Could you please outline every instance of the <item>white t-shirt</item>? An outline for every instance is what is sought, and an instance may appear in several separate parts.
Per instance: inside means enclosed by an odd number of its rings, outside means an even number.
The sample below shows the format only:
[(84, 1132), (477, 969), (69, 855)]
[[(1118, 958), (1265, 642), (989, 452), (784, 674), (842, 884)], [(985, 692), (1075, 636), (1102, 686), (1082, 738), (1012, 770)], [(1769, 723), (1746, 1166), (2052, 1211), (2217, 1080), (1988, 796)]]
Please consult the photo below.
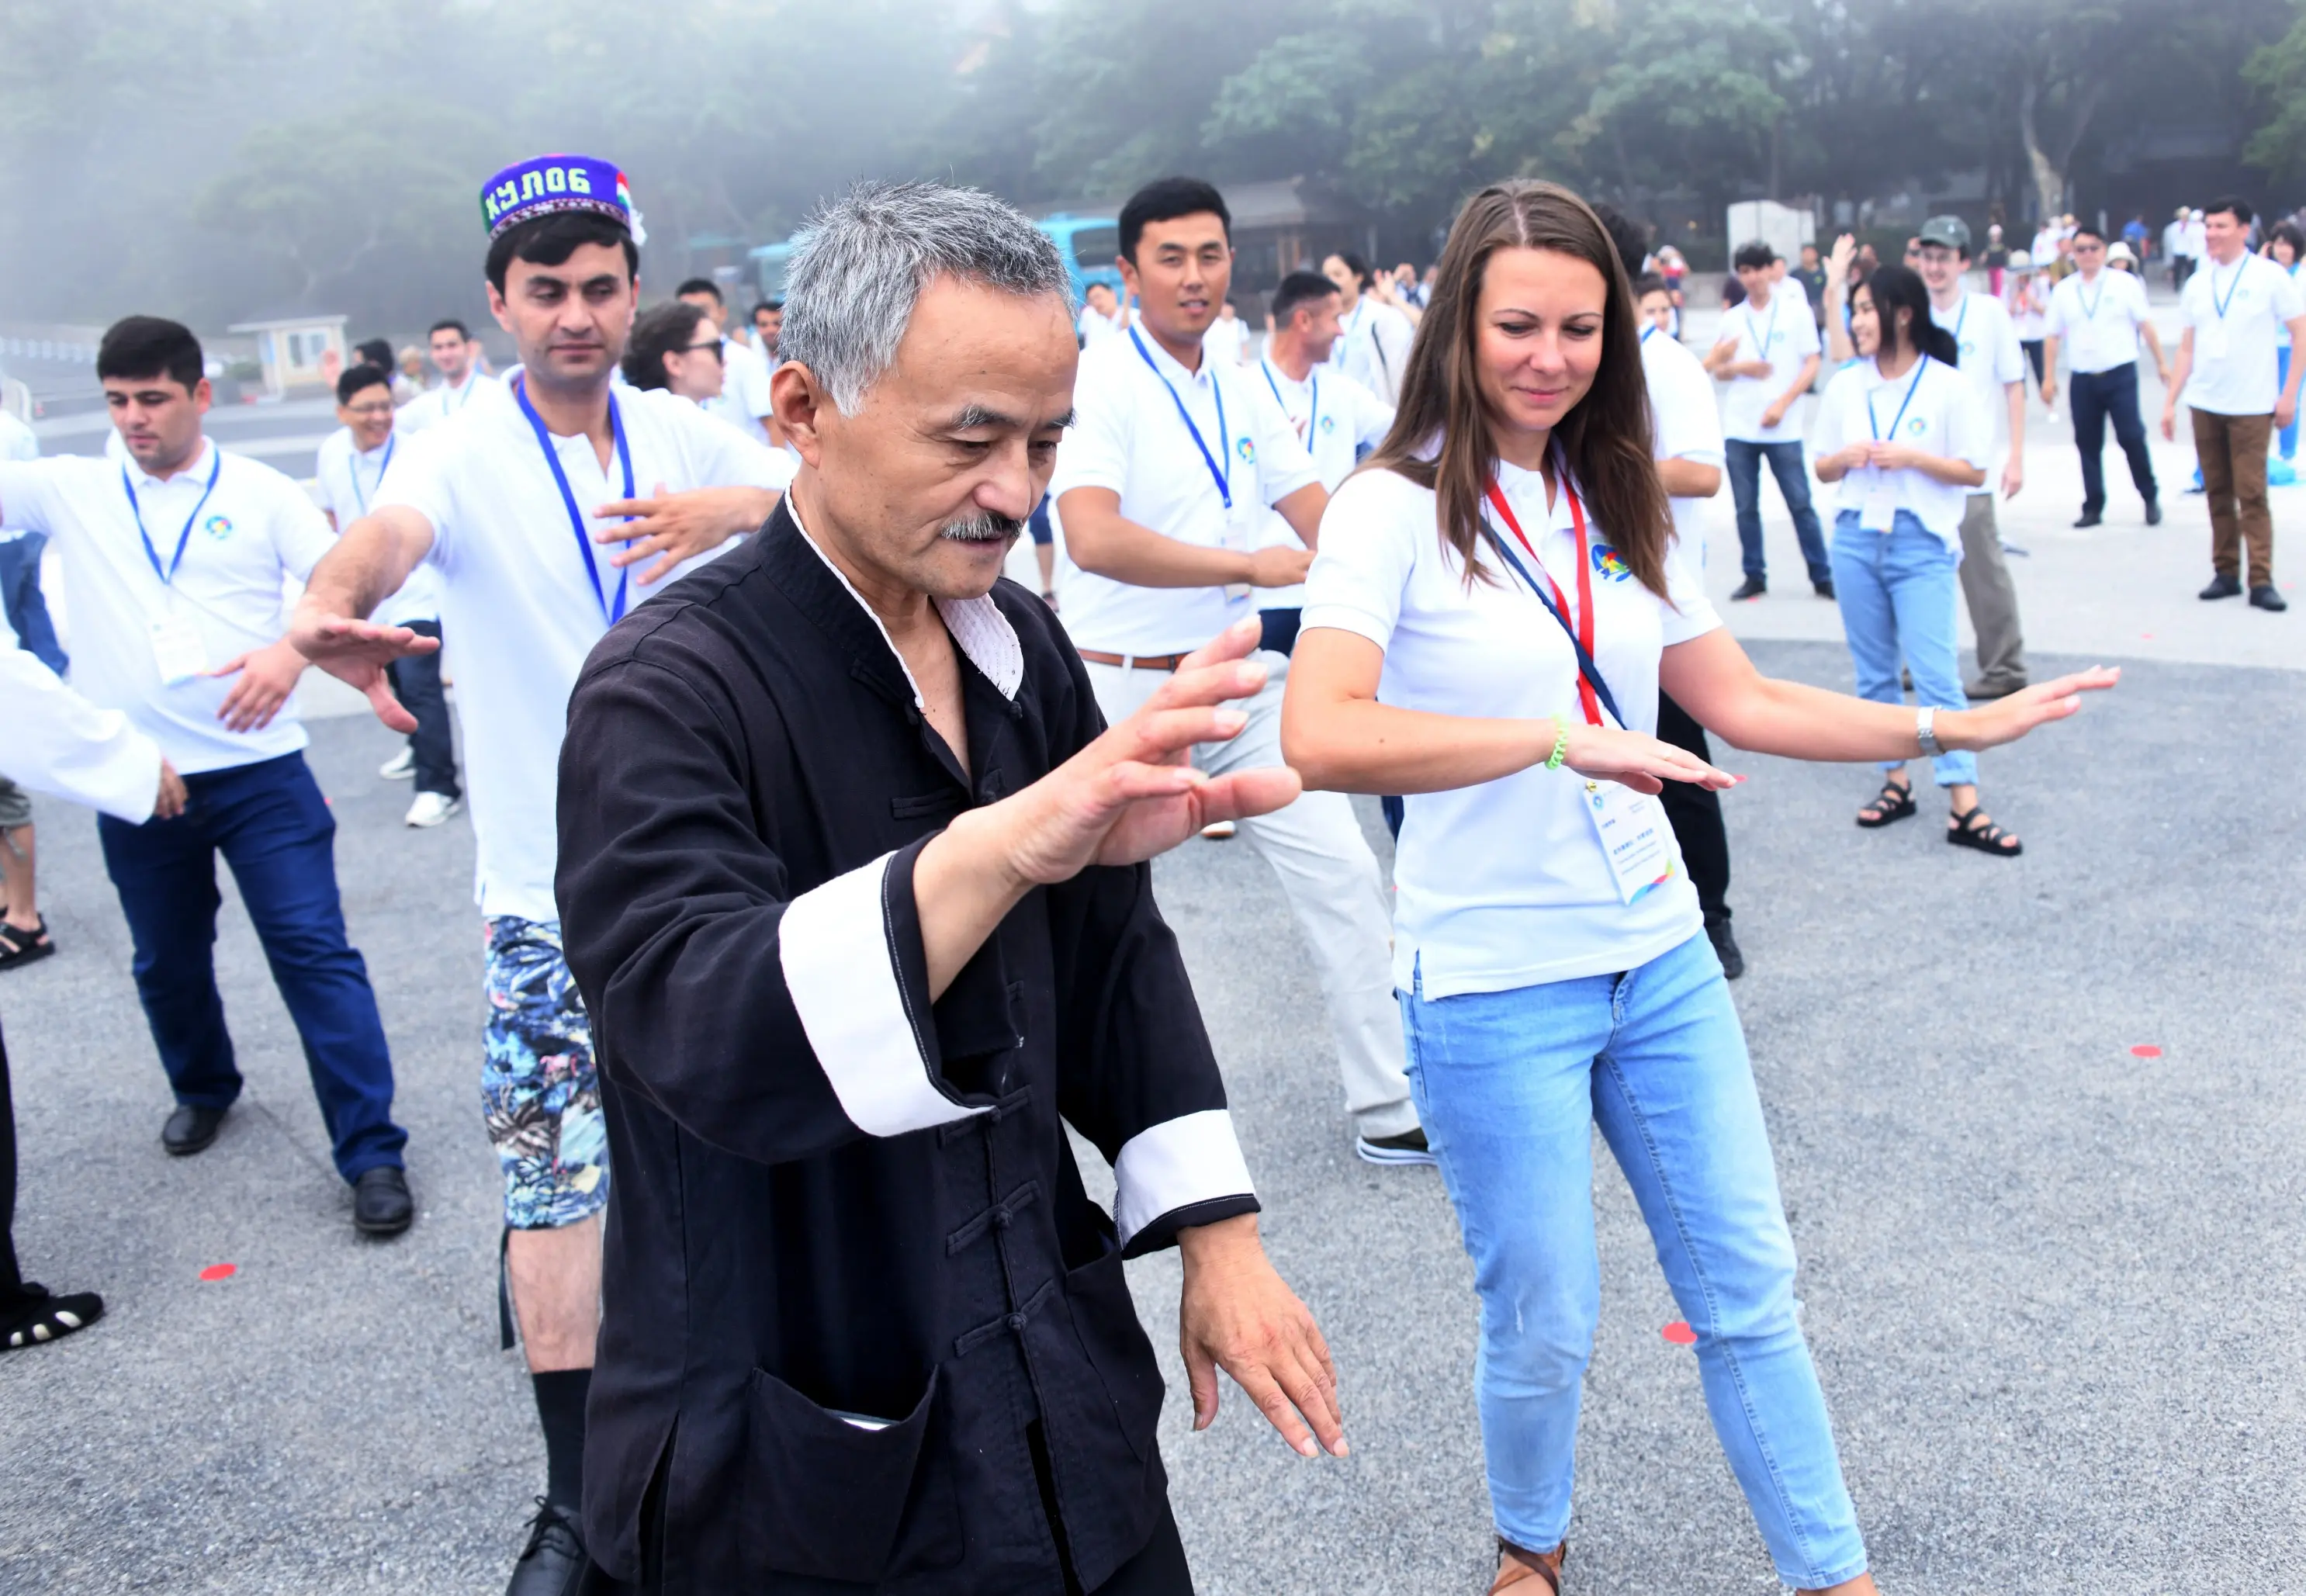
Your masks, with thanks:
[[(1955, 368), (1925, 356), (1912, 370), (1885, 382), (1873, 360), (1861, 360), (1838, 371), (1824, 391), (1811, 442), (1813, 462), (1859, 440), (1893, 439), (1933, 456), (1959, 458), (1985, 470), (1991, 463), (1994, 431), (1970, 383)], [(1898, 509), (1911, 511), (1923, 526), (1949, 544), (1958, 560), (1961, 552), (1960, 528), (1969, 489), (1943, 483), (1915, 468), (1883, 470), (1869, 466), (1848, 472), (1834, 487), (1836, 508), (1864, 511), (1872, 494), (1887, 491)]]
[(767, 444), (767, 431), (759, 418), (773, 414), (769, 388), (770, 371), (761, 354), (750, 346), (724, 337), (722, 340), (723, 381), (721, 394), (703, 404), (704, 411), (727, 422), (748, 439)]
[[(1075, 423), (1062, 441), (1050, 493), (1058, 498), (1078, 487), (1118, 492), (1122, 516), (1183, 543), (1251, 551), (1268, 507), (1319, 479), (1314, 464), (1264, 382), (1252, 371), (1202, 356), (1198, 371), (1187, 372), (1159, 342), (1139, 328), (1082, 353), (1074, 388)], [(1236, 599), (1225, 587), (1140, 588), (1083, 570), (1066, 559), (1060, 568), (1058, 592), (1068, 633), (1080, 648), (1150, 656), (1191, 651), (1254, 611), (1253, 589)]]
[(68, 798), (138, 824), (149, 818), (156, 803), (161, 762), (158, 747), (119, 711), (97, 708), (62, 682), (40, 660), (23, 649), (4, 614), (0, 614), (0, 704), (6, 705), (6, 739), (0, 742), (0, 774), (23, 786)]
[[(1405, 991), (1420, 977), (1427, 998), (1507, 990), (1632, 969), (1678, 946), (1703, 927), (1696, 895), (1675, 849), (1672, 878), (1627, 905), (1618, 892), (1585, 807), (1583, 777), (1537, 766), (1477, 786), (1408, 797), (1396, 857), (1395, 985)], [(1485, 548), (1481, 564), (1499, 580), (1466, 582), (1459, 558), (1439, 534), (1435, 493), (1390, 471), (1362, 471), (1342, 487), (1324, 518), (1302, 619), (1304, 628), (1336, 627), (1369, 638), (1385, 651), (1378, 701), (1396, 707), (1470, 717), (1536, 718), (1577, 713), (1576, 657), (1567, 633), (1511, 570)], [(1661, 649), (1721, 625), (1678, 548), (1667, 550), (1669, 604), (1641, 585), (1604, 542), (1592, 546), (1596, 666), (1635, 730), (1654, 730)], [(1576, 614), (1576, 548), (1567, 491), (1548, 510), (1542, 477), (1500, 465), (1498, 476), (1507, 499)]]
[[(1644, 327), (1640, 346), (1654, 426), (1653, 458), (1660, 461), (1678, 458), (1721, 468), (1725, 463), (1723, 431), (1712, 380), (1697, 356), (1669, 335)], [(1703, 514), (1707, 499), (1678, 497), (1669, 499), (1678, 538), (1695, 547), (1702, 565), (1704, 547)]]
[(2150, 319), (2144, 283), (2129, 273), (2109, 269), (2099, 270), (2094, 284), (2079, 272), (2060, 281), (2051, 292), (2045, 323), (2045, 336), (2060, 338), (2069, 369), (2074, 373), (2097, 373), (2136, 362), (2139, 328)]
[(2045, 306), (2049, 290), (2036, 275), (2021, 275), (2009, 274), (2005, 283), (2005, 313), (2009, 315), (2016, 336), (2022, 344), (2042, 341), (2046, 335), (2046, 319)]
[(2208, 258), (2206, 223), (2199, 220), (2189, 220), (2184, 234), (2186, 252), (2195, 262), (2198, 270)]
[(1363, 293), (1353, 311), (1340, 317), (1340, 337), (1333, 347), (1329, 363), (1388, 404), (1396, 404), (1415, 332), (1405, 313)]
[(2047, 268), (2057, 260), (2057, 246), (2063, 235), (2056, 228), (2046, 227), (2035, 235), (2028, 252), (2037, 268)]
[(1768, 378), (1739, 377), (1730, 380), (1721, 408), (1724, 434), (1728, 439), (1763, 444), (1800, 440), (1798, 405), (1789, 405), (1776, 427), (1764, 426), (1763, 414), (1791, 386), (1806, 359), (1820, 352), (1819, 332), (1804, 300), (1772, 290), (1768, 305), (1757, 311), (1750, 299), (1722, 317), (1721, 341), (1736, 341), (1735, 362), (1767, 361), (1772, 369)]
[[(1296, 382), (1268, 359), (1261, 359), (1255, 368), (1308, 448), (1324, 489), (1332, 492), (1350, 475), (1362, 455), (1382, 441), (1393, 423), (1394, 409), (1341, 371), (1325, 365), (1311, 368), (1306, 382)], [(1278, 514), (1268, 513), (1254, 542), (1254, 548), (1300, 546), (1301, 539)], [(1252, 591), (1259, 610), (1294, 609), (1302, 605), (1302, 584)]]
[[(350, 428), (340, 428), (320, 445), (316, 464), (319, 505), (333, 517), (339, 536), (364, 516), (376, 499), (385, 471), (397, 455), (402, 437), (396, 431), (379, 448), (364, 452), (357, 451)], [(439, 621), (439, 576), (428, 567), (420, 567), (396, 593), (379, 605), (372, 618), (380, 625), (403, 626), (415, 620)]]
[(1223, 362), (1236, 365), (1243, 364), (1250, 336), (1248, 325), (1237, 315), (1230, 319), (1220, 317), (1203, 335), (1203, 347), (1206, 352)]
[(1077, 329), (1083, 349), (1092, 347), (1123, 332), (1128, 325), (1128, 314), (1125, 307), (1117, 303), (1114, 313), (1110, 318), (1101, 314), (1093, 307), (1084, 303), (1077, 321)]
[(461, 384), (453, 385), (444, 382), (426, 390), (397, 411), (393, 422), (396, 432), (409, 433), (418, 432), (462, 409), (484, 387), (495, 385), (497, 380), (482, 374), (475, 363)]
[[(2277, 348), (2287, 348), (2291, 346), (2291, 337), (2286, 324), (2283, 324), (2277, 334), (2276, 343)], [(2299, 263), (2294, 263), (2289, 267), (2281, 269), (2295, 282), (2299, 271)], [(2276, 260), (2276, 265), (2280, 266)]]
[(2002, 303), (1988, 294), (1965, 291), (1953, 311), (1942, 311), (1932, 302), (1932, 320), (1953, 335), (1959, 348), (1959, 371), (1970, 386), (1989, 441), (1998, 435), (1996, 417), (2007, 415), (2006, 385), (2023, 382), (2027, 364), (2015, 327)]
[[(12, 413), (0, 409), (0, 462), (29, 461), (39, 458), (38, 439), (30, 426)], [(29, 528), (0, 523), (0, 543), (13, 542), (25, 535)]]
[[(294, 695), (264, 729), (234, 733), (215, 717), (237, 679), (194, 676), (169, 686), (163, 682), (154, 625), (196, 637), (208, 670), (278, 641), (285, 632), (284, 578), (303, 579), (335, 541), (325, 519), (304, 490), (274, 468), (205, 441), (188, 468), (162, 482), (135, 465), (81, 456), (0, 465), (0, 521), (47, 533), (60, 555), (71, 602), (73, 687), (93, 704), (123, 711), (184, 774), (229, 769), (295, 753), (307, 745)], [(161, 571), (175, 569), (167, 582), (155, 569), (139, 530), (139, 512)]]
[[(376, 500), (421, 514), (434, 531), (427, 563), (440, 573), (442, 627), (456, 647), (457, 704), (465, 735), (465, 772), (477, 847), (476, 895), (483, 914), (558, 920), (553, 888), (557, 770), (568, 701), (585, 658), (610, 625), (603, 601), (613, 605), (621, 571), (608, 563), (619, 545), (591, 542), (593, 508), (624, 496), (623, 472), (613, 453), (606, 469), (585, 436), (552, 440), (576, 506), (587, 516), (585, 554), (534, 431), (509, 389), (500, 385), (477, 396), (462, 413), (405, 443)], [(793, 475), (790, 457), (746, 438), (670, 391), (623, 388), (615, 393), (638, 493), (734, 485), (782, 489)], [(663, 584), (629, 586), (628, 608), (642, 602), (722, 550), (685, 561)]]
[(2185, 230), (2183, 223), (2174, 219), (2165, 226), (2162, 236), (2165, 255), (2173, 259), (2185, 254)]
[(2277, 337), (2289, 320), (2306, 313), (2306, 303), (2293, 277), (2272, 261), (2248, 253), (2228, 267), (2206, 260), (2181, 291), (2181, 311), (2193, 337), (2191, 371), (2182, 395), (2190, 408), (2228, 416), (2271, 414), (2279, 397)]

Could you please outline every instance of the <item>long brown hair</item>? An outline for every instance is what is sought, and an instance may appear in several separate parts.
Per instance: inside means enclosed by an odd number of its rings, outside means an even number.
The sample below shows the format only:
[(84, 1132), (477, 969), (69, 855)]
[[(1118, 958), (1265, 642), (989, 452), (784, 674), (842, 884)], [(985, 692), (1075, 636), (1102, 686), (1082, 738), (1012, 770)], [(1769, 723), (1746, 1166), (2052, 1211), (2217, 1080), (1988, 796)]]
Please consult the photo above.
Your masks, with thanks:
[[(1631, 289), (1611, 239), (1593, 209), (1574, 192), (1554, 183), (1513, 179), (1481, 190), (1461, 210), (1441, 254), (1435, 287), (1408, 356), (1396, 422), (1365, 465), (1392, 470), (1437, 492), (1441, 534), (1460, 554), (1469, 578), (1497, 579), (1478, 559), (1483, 497), (1497, 463), (1492, 419), (1477, 379), (1478, 305), (1487, 263), (1500, 248), (1521, 247), (1558, 252), (1593, 265), (1607, 285), (1602, 355), (1592, 388), (1554, 429), (1553, 437), (1597, 526), (1646, 588), (1665, 596), (1664, 557), (1672, 521), (1652, 455), (1653, 424)], [(1440, 452), (1431, 459), (1420, 457), (1438, 435)]]

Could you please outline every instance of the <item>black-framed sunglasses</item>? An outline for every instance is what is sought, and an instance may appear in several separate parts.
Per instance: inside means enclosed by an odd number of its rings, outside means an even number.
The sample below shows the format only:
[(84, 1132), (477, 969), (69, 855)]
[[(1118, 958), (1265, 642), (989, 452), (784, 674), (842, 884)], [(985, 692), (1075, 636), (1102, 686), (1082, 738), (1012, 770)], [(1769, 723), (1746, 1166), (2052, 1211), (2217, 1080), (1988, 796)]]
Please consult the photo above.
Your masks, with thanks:
[(693, 344), (678, 349), (674, 353), (689, 353), (710, 352), (717, 362), (723, 360), (723, 352), (718, 340)]

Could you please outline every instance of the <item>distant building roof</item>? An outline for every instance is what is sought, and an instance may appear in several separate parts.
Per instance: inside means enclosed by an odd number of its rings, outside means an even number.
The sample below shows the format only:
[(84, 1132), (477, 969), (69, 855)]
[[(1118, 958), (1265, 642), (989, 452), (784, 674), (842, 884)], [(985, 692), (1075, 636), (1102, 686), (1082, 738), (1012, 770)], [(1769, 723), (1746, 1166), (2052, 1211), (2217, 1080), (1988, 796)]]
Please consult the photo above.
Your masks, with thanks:
[(312, 312), (302, 314), (288, 314), (230, 324), (226, 330), (233, 333), (257, 333), (320, 325), (340, 327), (349, 320), (348, 315)]

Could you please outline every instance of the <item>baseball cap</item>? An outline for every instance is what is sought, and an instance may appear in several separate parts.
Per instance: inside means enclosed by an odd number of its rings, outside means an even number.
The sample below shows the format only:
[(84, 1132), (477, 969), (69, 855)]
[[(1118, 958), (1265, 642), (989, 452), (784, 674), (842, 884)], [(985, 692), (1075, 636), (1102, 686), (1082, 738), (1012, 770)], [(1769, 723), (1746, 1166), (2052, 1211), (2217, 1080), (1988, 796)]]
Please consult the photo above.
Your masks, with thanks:
[(1924, 245), (1936, 245), (1953, 249), (1967, 255), (1970, 248), (1970, 233), (1966, 224), (1959, 216), (1941, 215), (1927, 218), (1917, 235), (1918, 242)]

